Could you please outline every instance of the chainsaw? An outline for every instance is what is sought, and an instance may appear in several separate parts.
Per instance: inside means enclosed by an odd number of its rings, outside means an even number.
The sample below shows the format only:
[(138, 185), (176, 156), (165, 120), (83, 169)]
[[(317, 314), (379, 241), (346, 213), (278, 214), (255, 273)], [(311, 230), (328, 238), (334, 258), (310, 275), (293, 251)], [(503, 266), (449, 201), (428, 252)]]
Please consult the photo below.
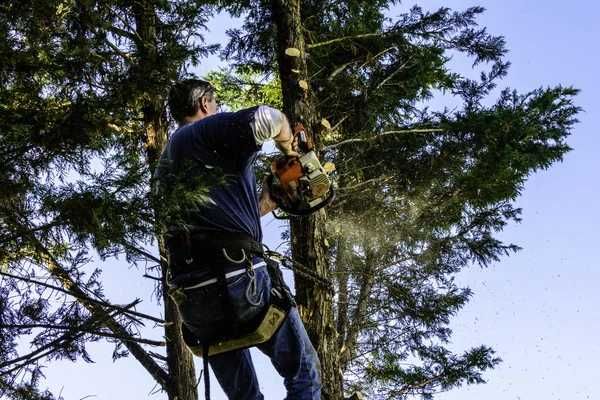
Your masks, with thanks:
[[(322, 165), (307, 138), (305, 128), (301, 123), (297, 123), (293, 131), (294, 139), (299, 156), (280, 156), (271, 162), (271, 172), (267, 177), (266, 183), (271, 197), (281, 211), (290, 216), (303, 216), (311, 214), (331, 203), (335, 197), (335, 187), (330, 175), (335, 169), (334, 163), (328, 162)], [(286, 218), (280, 214), (274, 212), (275, 218)]]

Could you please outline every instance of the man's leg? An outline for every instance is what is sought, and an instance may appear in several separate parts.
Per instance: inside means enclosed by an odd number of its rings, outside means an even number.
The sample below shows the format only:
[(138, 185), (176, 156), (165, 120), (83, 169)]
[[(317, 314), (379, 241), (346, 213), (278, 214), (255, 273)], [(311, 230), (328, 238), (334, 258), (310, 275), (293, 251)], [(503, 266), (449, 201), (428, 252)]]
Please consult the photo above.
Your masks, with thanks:
[(266, 343), (256, 346), (270, 358), (275, 368), (284, 379), (284, 383), (287, 390), (287, 400), (320, 400), (321, 396), (320, 367), (318, 357), (299, 316), (297, 309), (293, 307), (275, 336)]
[(260, 391), (249, 349), (238, 350), (211, 356), (209, 360), (210, 365), (220, 385), (230, 400), (263, 400), (264, 398)]

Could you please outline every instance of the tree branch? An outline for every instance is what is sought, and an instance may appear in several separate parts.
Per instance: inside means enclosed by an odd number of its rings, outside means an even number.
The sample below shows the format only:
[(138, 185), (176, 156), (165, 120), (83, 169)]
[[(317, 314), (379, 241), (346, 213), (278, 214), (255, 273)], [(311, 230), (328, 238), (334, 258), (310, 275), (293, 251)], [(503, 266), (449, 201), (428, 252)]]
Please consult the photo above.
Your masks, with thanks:
[[(34, 247), (46, 261), (49, 272), (61, 281), (64, 287), (69, 291), (75, 294), (84, 307), (86, 307), (93, 317), (100, 320), (105, 320), (105, 326), (111, 330), (114, 334), (123, 337), (131, 337), (131, 333), (117, 321), (100, 305), (91, 300), (71, 277), (65, 268), (62, 267), (52, 254), (34, 235), (28, 236)], [(124, 345), (129, 351), (161, 386), (167, 392), (171, 384), (169, 374), (137, 343), (129, 341), (123, 341)]]
[[(132, 310), (130, 310), (122, 306), (114, 305), (105, 301), (97, 300), (90, 297), (84, 294), (82, 295), (72, 291), (68, 290), (49, 284), (32, 279), (0, 271), (0, 275), (6, 276), (12, 278), (44, 287), (69, 295), (77, 299), (93, 303), (105, 307), (120, 311), (126, 314), (150, 320), (159, 323), (164, 323), (164, 320), (142, 313)], [(139, 304), (140, 300), (138, 299), (132, 304), (135, 305)]]
[(367, 142), (379, 139), (384, 136), (395, 134), (414, 133), (425, 133), (444, 132), (444, 129), (434, 128), (415, 128), (417, 129), (396, 130), (386, 131), (371, 137), (367, 138), (355, 138), (349, 139), (330, 145), (323, 147), (321, 151), (326, 151), (331, 150), (346, 144), (352, 143)]
[(390, 74), (377, 85), (376, 90), (380, 89), (383, 86), (396, 75), (401, 71), (408, 65), (412, 58), (409, 58), (409, 59), (398, 67), (395, 71)]
[[(83, 329), (89, 329), (97, 323), (101, 323), (103, 322), (91, 316), (87, 321), (80, 325), (81, 329), (75, 332), (74, 331), (70, 331), (50, 342), (42, 346), (27, 354), (5, 362), (0, 364), (0, 369), (22, 361), (26, 361), (6, 371), (0, 372), (0, 375), (5, 375), (32, 363), (60, 349), (58, 346), (63, 342), (68, 341), (73, 341), (84, 334)], [(107, 313), (104, 319), (113, 318), (115, 315)], [(119, 312), (115, 312), (116, 315)]]
[(381, 181), (385, 181), (389, 180), (393, 178), (393, 176), (381, 176), (383, 177), (372, 178), (362, 182), (356, 184), (351, 186), (340, 187), (337, 192), (340, 192), (354, 190), (367, 185), (373, 183)]
[(97, 331), (92, 329), (88, 329), (83, 326), (78, 326), (74, 327), (66, 325), (35, 324), (34, 324), (0, 324), (0, 329), (22, 329), (22, 330), (39, 328), (63, 330), (74, 330), (97, 336), (111, 338), (120, 339), (124, 341), (128, 341), (160, 347), (163, 347), (167, 344), (163, 341), (159, 341), (147, 339), (130, 337), (123, 337), (110, 333)]
[(161, 264), (161, 260), (160, 259), (145, 251), (129, 243), (123, 242), (125, 243), (122, 243), (124, 247), (139, 254), (144, 256), (149, 259), (157, 263), (157, 264)]
[(360, 279), (360, 290), (356, 307), (351, 318), (344, 345), (345, 350), (341, 357), (342, 368), (345, 368), (355, 350), (359, 332), (364, 328), (364, 322), (368, 304), (369, 296), (375, 280), (375, 275), (373, 272), (376, 267), (376, 262), (373, 251), (365, 248), (366, 255), (365, 266), (361, 269), (362, 273)]
[(369, 33), (354, 35), (340, 37), (321, 42), (313, 43), (305, 45), (308, 49), (312, 49), (316, 48), (330, 45), (344, 41), (349, 40), (369, 38), (372, 37), (385, 36), (389, 34), (389, 32), (376, 32), (372, 33)]
[(336, 278), (338, 285), (338, 301), (337, 318), (338, 344), (338, 350), (340, 353), (343, 349), (344, 343), (346, 339), (346, 335), (348, 324), (348, 284), (349, 272), (347, 268), (345, 268), (346, 256), (346, 251), (347, 251), (345, 238), (340, 238), (338, 241), (335, 265), (336, 273)]

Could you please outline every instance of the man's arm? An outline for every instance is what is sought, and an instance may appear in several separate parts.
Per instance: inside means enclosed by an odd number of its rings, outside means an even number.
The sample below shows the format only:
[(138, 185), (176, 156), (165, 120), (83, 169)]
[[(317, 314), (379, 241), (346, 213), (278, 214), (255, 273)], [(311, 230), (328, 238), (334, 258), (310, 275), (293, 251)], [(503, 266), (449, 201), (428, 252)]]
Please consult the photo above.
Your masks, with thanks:
[(293, 149), (294, 137), (290, 125), (287, 119), (282, 113), (284, 121), (282, 125), (281, 129), (278, 135), (273, 138), (276, 146), (283, 154), (290, 156), (298, 154)]
[(256, 144), (260, 146), (269, 139), (273, 139), (277, 148), (285, 155), (297, 155), (293, 148), (294, 137), (288, 120), (284, 113), (274, 108), (267, 106), (259, 106), (255, 112), (252, 128)]
[[(255, 140), (257, 144), (261, 144), (270, 139), (273, 139), (277, 148), (284, 154), (288, 156), (293, 156), (298, 154), (294, 151), (294, 137), (288, 119), (281, 111), (267, 106), (261, 106), (256, 111), (253, 129)], [(263, 181), (263, 189), (259, 198), (259, 209), (261, 217), (267, 214), (277, 208), (277, 204), (272, 199), (269, 194), (267, 185)]]

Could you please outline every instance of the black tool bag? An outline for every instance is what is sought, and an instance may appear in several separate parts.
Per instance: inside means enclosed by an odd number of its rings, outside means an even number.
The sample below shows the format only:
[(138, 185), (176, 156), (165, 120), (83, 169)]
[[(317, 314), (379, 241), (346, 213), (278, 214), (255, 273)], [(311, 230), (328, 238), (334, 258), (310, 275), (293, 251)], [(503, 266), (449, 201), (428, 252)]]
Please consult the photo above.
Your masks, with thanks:
[[(191, 303), (196, 307), (202, 307), (202, 304), (193, 304), (193, 299), (186, 299), (186, 296), (195, 296), (194, 292), (184, 290), (209, 277), (216, 278), (216, 283), (202, 289), (204, 295), (209, 294), (220, 298), (220, 309), (215, 312), (223, 312), (223, 318), (205, 329), (194, 329), (192, 322), (185, 323), (185, 312), (183, 312), (184, 322), (182, 329), (185, 341), (195, 354), (201, 355), (203, 346), (221, 345), (210, 349), (209, 355), (240, 348), (249, 347), (267, 340), (275, 333), (290, 309), (295, 303), (292, 295), (285, 284), (277, 262), (264, 257), (262, 245), (246, 235), (237, 233), (209, 231), (203, 232), (170, 234), (166, 239), (170, 260), (169, 282), (171, 287), (170, 294), (182, 310)], [(267, 297), (269, 302), (264, 304), (259, 312), (249, 320), (240, 320), (229, 296), (225, 274), (232, 271), (247, 268), (249, 274), (253, 273), (251, 260), (258, 255), (265, 260), (272, 288)]]

